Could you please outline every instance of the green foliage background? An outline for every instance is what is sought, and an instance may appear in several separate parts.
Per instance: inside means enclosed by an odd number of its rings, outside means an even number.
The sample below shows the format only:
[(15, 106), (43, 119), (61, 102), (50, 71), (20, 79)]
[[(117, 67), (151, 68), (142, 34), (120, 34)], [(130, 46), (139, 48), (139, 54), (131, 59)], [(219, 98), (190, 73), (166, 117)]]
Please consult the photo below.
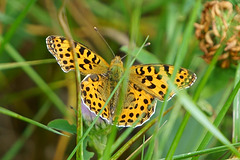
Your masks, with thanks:
[[(140, 149), (138, 153), (134, 155), (131, 159), (155, 159), (166, 158), (171, 159), (173, 155), (179, 156), (188, 152), (194, 153), (203, 141), (203, 138), (211, 127), (207, 123), (213, 123), (218, 114), (223, 116), (217, 121), (219, 133), (225, 136), (219, 140), (210, 135), (211, 139), (202, 149), (211, 148), (198, 159), (225, 159), (230, 157), (232, 152), (228, 149), (224, 150), (212, 148), (228, 143), (224, 140), (224, 137), (234, 143), (239, 142), (239, 137), (232, 137), (233, 132), (240, 134), (239, 126), (240, 120), (233, 117), (233, 111), (240, 114), (239, 107), (239, 86), (233, 91), (234, 86), (239, 82), (240, 66), (232, 66), (228, 69), (222, 69), (214, 64), (206, 64), (201, 58), (202, 52), (198, 46), (198, 42), (194, 34), (193, 20), (199, 21), (200, 15), (204, 2), (189, 0), (171, 0), (165, 1), (153, 0), (131, 1), (90, 0), (86, 1), (80, 0), (66, 1), (65, 10), (65, 15), (74, 39), (84, 44), (102, 56), (109, 63), (113, 56), (106, 45), (93, 28), (95, 25), (117, 55), (124, 56), (128, 43), (134, 44), (138, 48), (142, 45), (148, 34), (151, 45), (146, 47), (142, 50), (135, 63), (154, 63), (175, 64), (191, 70), (197, 74), (198, 78), (195, 84), (187, 90), (189, 97), (185, 93), (180, 93), (167, 103), (158, 102), (157, 109), (154, 115), (149, 122), (131, 131), (127, 137), (123, 138), (126, 128), (117, 129), (117, 137), (124, 142), (109, 157), (116, 158), (114, 154), (121, 150), (123, 145), (133, 139), (143, 127), (161, 113), (160, 109), (166, 104), (166, 108), (174, 106), (172, 110), (161, 120), (160, 129), (151, 128), (139, 138), (121, 154), (119, 159), (125, 159), (131, 154), (142, 144), (144, 140), (154, 135), (154, 140), (144, 145), (145, 150)], [(36, 122), (47, 125), (50, 121), (60, 118), (67, 119), (71, 124), (75, 122), (76, 114), (70, 106), (76, 107), (76, 95), (74, 73), (64, 74), (53, 57), (47, 50), (45, 40), (48, 35), (65, 35), (59, 21), (58, 14), (63, 1), (10, 0), (10, 1), (0, 0), (0, 110), (0, 157), (4, 159), (66, 159), (70, 154), (75, 146), (75, 134), (69, 137), (58, 135), (48, 130)], [(84, 158), (98, 159), (102, 156), (107, 158), (106, 151), (102, 150), (106, 145), (111, 148), (110, 142), (107, 143), (107, 138), (105, 132), (109, 133), (109, 130), (101, 130), (94, 128), (84, 141)], [(194, 104), (200, 108), (209, 122), (205, 122), (194, 108), (189, 110), (186, 106), (190, 106)], [(218, 136), (218, 131), (212, 130), (213, 135)], [(220, 111), (226, 108), (226, 114)], [(191, 19), (196, 12), (196, 19)], [(195, 112), (197, 116), (189, 116)], [(4, 108), (14, 112), (7, 112)], [(18, 115), (30, 118), (25, 119)], [(236, 98), (233, 106), (232, 100)], [(183, 129), (182, 135), (179, 128)], [(187, 159), (185, 154), (182, 159)], [(190, 113), (186, 113), (186, 108)]]

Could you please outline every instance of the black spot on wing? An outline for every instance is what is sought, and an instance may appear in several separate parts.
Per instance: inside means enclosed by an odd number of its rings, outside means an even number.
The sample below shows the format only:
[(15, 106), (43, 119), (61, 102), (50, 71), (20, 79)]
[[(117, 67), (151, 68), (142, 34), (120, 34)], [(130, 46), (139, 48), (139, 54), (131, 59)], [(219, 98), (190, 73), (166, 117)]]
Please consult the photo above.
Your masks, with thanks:
[(160, 67), (158, 66), (154, 66), (154, 73), (157, 74), (159, 73), (160, 69)]
[(63, 41), (67, 39), (63, 37), (60, 37), (61, 43), (65, 42)]
[(162, 75), (158, 74), (156, 78), (159, 80), (163, 79), (162, 78)]
[(84, 64), (79, 64), (80, 65), (78, 66), (84, 70), (86, 70), (86, 67), (85, 69)]
[(84, 59), (84, 63), (89, 64), (90, 62), (88, 59)]
[(96, 60), (97, 58), (95, 54), (94, 53), (94, 57), (92, 59), (93, 63), (97, 64), (96, 63)]
[(161, 91), (159, 91), (159, 94), (161, 95), (165, 94)]
[(145, 98), (143, 102), (146, 104), (148, 104), (148, 100), (146, 99)]
[(168, 73), (169, 71), (169, 66), (167, 65), (165, 65), (163, 66), (165, 71)]
[(145, 70), (144, 72), (143, 67), (139, 67), (141, 68), (136, 68), (135, 70), (136, 74), (141, 75), (145, 74)]
[(93, 68), (91, 64), (89, 64), (89, 69), (92, 69)]
[(91, 56), (91, 52), (89, 50), (87, 53), (87, 57), (89, 57), (90, 54)]
[(79, 51), (82, 56), (84, 54), (84, 50), (87, 48), (81, 47), (80, 47)]
[(74, 47), (77, 47), (77, 42), (74, 42)]
[(181, 67), (179, 70), (179, 74), (180, 73), (183, 71), (184, 71)]
[(66, 57), (70, 57), (70, 54), (68, 53), (65, 54)]
[(151, 70), (151, 66), (148, 66), (147, 69), (149, 73), (150, 73), (152, 69)]
[(152, 84), (150, 86), (146, 86), (150, 89), (152, 89), (156, 88), (156, 85)]
[(148, 79), (146, 80), (152, 81), (153, 79), (153, 77), (151, 76), (144, 76)]
[(167, 86), (163, 84), (162, 83), (161, 88), (165, 89), (166, 87)]

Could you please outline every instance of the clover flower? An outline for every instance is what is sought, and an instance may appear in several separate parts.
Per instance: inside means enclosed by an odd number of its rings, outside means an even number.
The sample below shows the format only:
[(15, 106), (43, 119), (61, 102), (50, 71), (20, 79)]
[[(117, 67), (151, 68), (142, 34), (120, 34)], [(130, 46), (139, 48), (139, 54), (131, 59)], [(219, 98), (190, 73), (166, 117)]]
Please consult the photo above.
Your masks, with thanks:
[(235, 64), (239, 63), (240, 57), (240, 11), (238, 7), (233, 8), (233, 6), (230, 2), (226, 1), (211, 1), (205, 3), (203, 11), (202, 11), (200, 23), (195, 23), (195, 29), (196, 27), (195, 34), (197, 38), (198, 38), (200, 42), (199, 44), (200, 48), (205, 54), (201, 57), (208, 63), (210, 63), (213, 57), (217, 50), (220, 46), (223, 41), (226, 45), (223, 52), (218, 59), (218, 64), (223, 68), (228, 68), (231, 64)]

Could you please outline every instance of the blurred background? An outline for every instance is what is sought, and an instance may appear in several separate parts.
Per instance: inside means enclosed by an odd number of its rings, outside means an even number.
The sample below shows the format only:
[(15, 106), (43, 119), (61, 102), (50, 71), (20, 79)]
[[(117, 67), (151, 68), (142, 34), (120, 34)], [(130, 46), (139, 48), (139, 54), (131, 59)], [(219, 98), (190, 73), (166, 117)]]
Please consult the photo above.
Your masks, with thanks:
[[(41, 1), (31, 0), (0, 0), (0, 31), (1, 35), (0, 52), (0, 62), (3, 67), (0, 71), (0, 106), (46, 125), (52, 120), (59, 118), (68, 119), (70, 123), (74, 123), (75, 114), (71, 107), (75, 107), (75, 98), (76, 94), (74, 78), (74, 72), (64, 73), (56, 62), (54, 58), (47, 50), (45, 40), (48, 35), (58, 35), (65, 36), (59, 21), (59, 11), (64, 1), (54, 0), (45, 0)], [(174, 64), (185, 31), (194, 6), (196, 2), (191, 0), (170, 0), (166, 1), (152, 0), (144, 0), (140, 2), (133, 1), (89, 0), (72, 0), (66, 2), (64, 12), (65, 17), (69, 25), (73, 39), (82, 43), (97, 53), (110, 63), (113, 56), (108, 47), (92, 27), (96, 26), (116, 55), (125, 56), (124, 49), (131, 41), (137, 47), (141, 46), (148, 35), (151, 45), (143, 48), (148, 56), (141, 56), (137, 59), (136, 64), (143, 63), (147, 64), (154, 63)], [(29, 127), (30, 124), (0, 113), (0, 157), (8, 159), (65, 159), (75, 146), (75, 136), (73, 135), (68, 138), (61, 136), (37, 127)], [(224, 104), (230, 93), (234, 84), (235, 68), (230, 67), (226, 69), (216, 67), (204, 88), (197, 103), (208, 117), (211, 122), (216, 116), (220, 106)], [(168, 104), (167, 108), (174, 106), (173, 110), (164, 117), (164, 121), (171, 117), (172, 120), (165, 124), (160, 132), (157, 151), (161, 152), (161, 157), (165, 157), (172, 141), (186, 112), (174, 96)], [(204, 54), (199, 47), (199, 43), (192, 30), (186, 54), (181, 65), (197, 74), (198, 80), (192, 87), (187, 90), (191, 97), (209, 65), (200, 57)], [(176, 150), (175, 154), (186, 153), (196, 147), (206, 131), (195, 119), (191, 117)], [(232, 110), (230, 109), (221, 124), (220, 131), (231, 141), (232, 133)], [(141, 138), (122, 155), (120, 159), (126, 159), (142, 142)], [(216, 159), (226, 154), (224, 152), (207, 156), (206, 159)], [(88, 145), (87, 150), (96, 154), (92, 159), (98, 159), (96, 151), (92, 145)], [(208, 146), (216, 146), (220, 143), (214, 138)], [(158, 102), (157, 110), (152, 118), (158, 115), (162, 102)], [(146, 132), (146, 137), (152, 136), (153, 128)], [(134, 129), (130, 137), (139, 131), (141, 127)], [(71, 118), (64, 117), (64, 112), (70, 113)], [(119, 136), (126, 129), (119, 129)], [(57, 103), (63, 104), (61, 108), (57, 107)], [(201, 15), (198, 10), (198, 23)], [(23, 61), (32, 62), (29, 66)], [(15, 62), (22, 62), (18, 67)], [(14, 147), (19, 148), (9, 153)], [(4, 47), (1, 46), (4, 38)], [(57, 98), (51, 96), (52, 92)], [(46, 85), (51, 90), (46, 89)], [(5, 157), (10, 154), (9, 158)]]

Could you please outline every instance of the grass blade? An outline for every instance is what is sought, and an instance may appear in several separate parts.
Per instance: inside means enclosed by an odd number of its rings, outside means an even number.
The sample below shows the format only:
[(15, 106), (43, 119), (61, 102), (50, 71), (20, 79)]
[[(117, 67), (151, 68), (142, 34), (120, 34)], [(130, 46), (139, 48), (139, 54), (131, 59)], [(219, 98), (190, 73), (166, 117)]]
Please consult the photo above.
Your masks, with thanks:
[(4, 38), (0, 46), (0, 56), (3, 51), (5, 47), (5, 46), (10, 40), (21, 23), (24, 19), (30, 9), (36, 1), (37, 0), (29, 0), (25, 7), (15, 20), (11, 25), (11, 26), (8, 30), (4, 36)]
[[(217, 146), (219, 147), (215, 147), (211, 148), (198, 151), (196, 151), (192, 152), (179, 155), (173, 156), (173, 159), (176, 160), (181, 159), (185, 159), (198, 156), (206, 154), (216, 153), (224, 151), (228, 151), (226, 150), (230, 149), (226, 146)], [(234, 143), (236, 144), (231, 144), (236, 147), (240, 146), (240, 143)], [(161, 159), (161, 160), (165, 160), (163, 159), (165, 158)]]
[[(65, 112), (65, 105), (59, 98), (51, 89), (43, 80), (30, 66), (26, 65), (21, 67), (28, 75), (42, 90), (49, 98), (52, 102), (59, 110), (63, 115), (64, 115), (68, 114)], [(25, 61), (23, 57), (9, 44), (6, 44), (5, 47), (6, 50), (13, 59), (18, 62), (24, 63)], [(2, 41), (2, 37), (0, 37), (0, 41)]]
[[(35, 129), (35, 126), (30, 124), (29, 124), (23, 132), (19, 139), (14, 143), (8, 151), (9, 152), (5, 153), (1, 159), (4, 160), (8, 160), (13, 159), (13, 158), (20, 150), (25, 143), (26, 140), (31, 136)], [(44, 116), (46, 114), (50, 107), (50, 103), (48, 102), (46, 102), (41, 108), (35, 116), (34, 116), (33, 120), (36, 121), (40, 121)]]
[[(232, 139), (233, 143), (240, 142), (240, 90), (238, 90), (238, 92), (236, 96), (235, 97), (233, 104), (233, 135)], [(236, 89), (240, 81), (240, 63), (238, 63), (238, 66), (236, 72), (235, 84), (236, 86), (235, 85)]]
[(14, 69), (17, 68), (25, 66), (28, 66), (39, 65), (51, 63), (55, 63), (57, 61), (54, 59), (43, 59), (45, 60), (41, 60), (29, 61), (21, 62), (5, 63), (1, 63), (0, 66), (0, 70)]
[(40, 123), (36, 121), (26, 117), (20, 115), (16, 113), (6, 109), (2, 107), (0, 107), (0, 113), (16, 118), (26, 122), (34, 125), (49, 131), (60, 135), (65, 135), (63, 134), (62, 133), (52, 129), (47, 126)]

